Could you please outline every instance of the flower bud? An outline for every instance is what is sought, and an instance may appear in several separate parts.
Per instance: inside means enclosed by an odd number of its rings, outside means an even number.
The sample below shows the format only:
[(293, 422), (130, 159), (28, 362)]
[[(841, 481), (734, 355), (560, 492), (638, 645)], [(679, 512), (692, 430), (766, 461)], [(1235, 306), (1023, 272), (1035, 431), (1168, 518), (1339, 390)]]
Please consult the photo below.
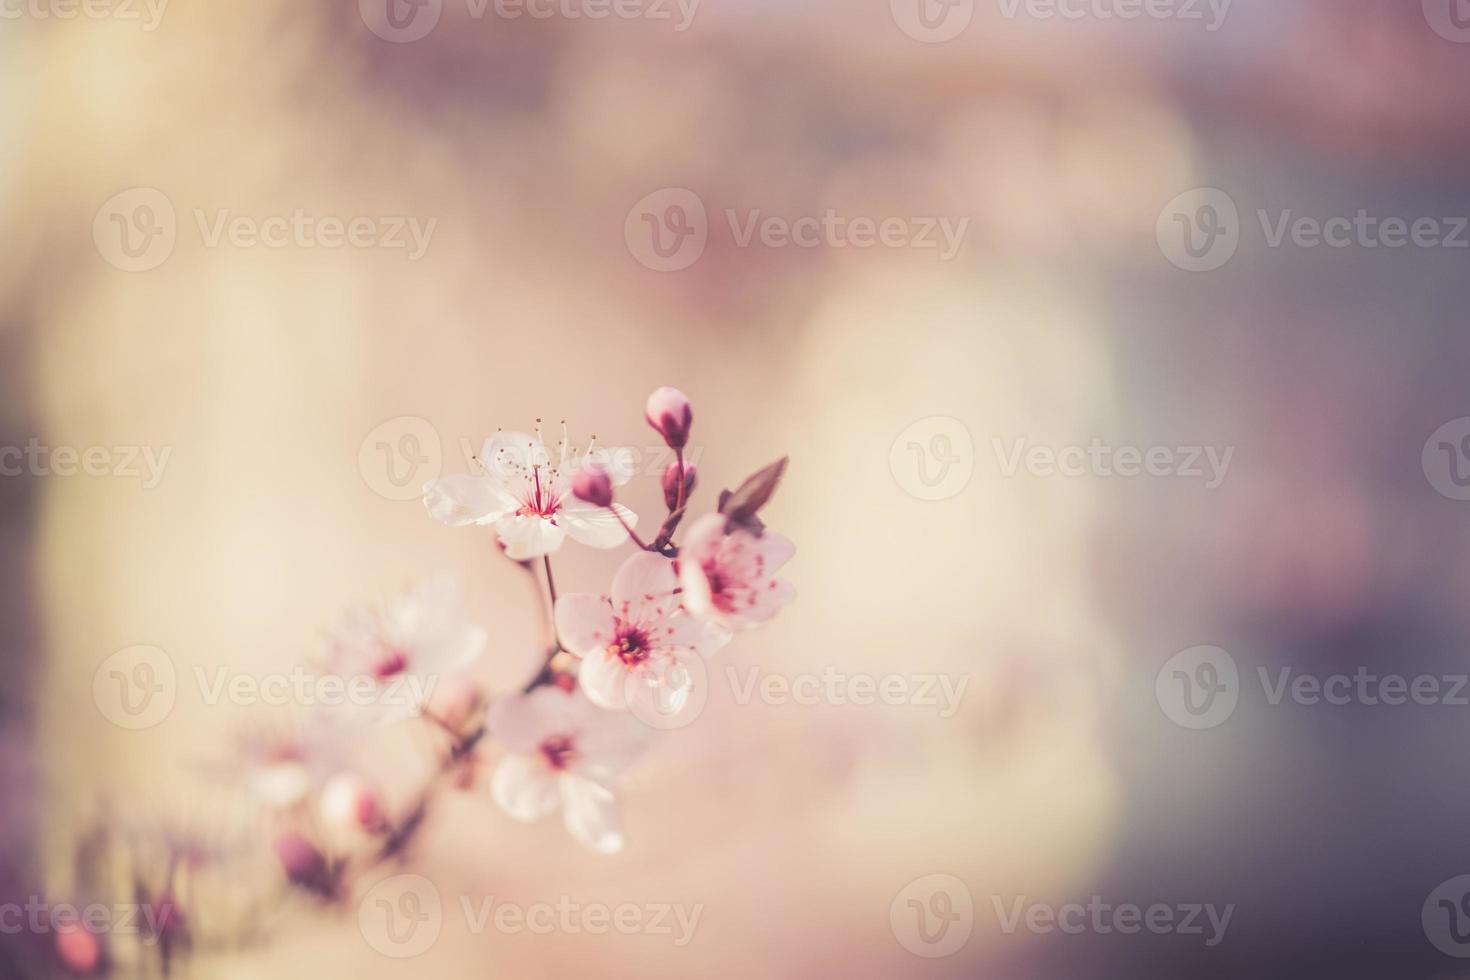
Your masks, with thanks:
[(680, 496), (680, 473), (683, 478), (683, 500), (687, 503), (696, 484), (696, 468), (688, 462), (681, 464), (676, 461), (667, 467), (662, 478), (663, 493), (667, 508), (672, 512), (678, 507)]
[(595, 464), (590, 464), (581, 468), (573, 478), (572, 491), (577, 498), (600, 507), (610, 507), (613, 501), (613, 490), (611, 480), (605, 469)]
[(669, 447), (681, 450), (687, 443), (692, 421), (692, 409), (688, 399), (680, 390), (670, 387), (661, 387), (650, 395), (646, 404), (646, 419), (653, 428), (660, 433)]
[(373, 832), (384, 825), (383, 808), (378, 794), (360, 778), (352, 774), (342, 773), (331, 778), (322, 790), (320, 808), (324, 821), (335, 829), (360, 829)]

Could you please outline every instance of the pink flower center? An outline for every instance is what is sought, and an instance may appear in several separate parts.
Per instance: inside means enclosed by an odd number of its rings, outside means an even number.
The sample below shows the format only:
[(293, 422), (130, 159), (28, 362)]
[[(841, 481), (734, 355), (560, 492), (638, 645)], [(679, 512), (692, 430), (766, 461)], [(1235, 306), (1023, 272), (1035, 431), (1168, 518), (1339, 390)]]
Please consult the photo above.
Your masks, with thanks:
[(650, 651), (649, 641), (645, 633), (638, 629), (629, 629), (620, 634), (619, 638), (607, 647), (608, 653), (619, 658), (623, 664), (630, 667), (638, 665), (648, 658)]
[(550, 767), (556, 770), (565, 770), (576, 757), (575, 745), (572, 737), (564, 735), (555, 735), (547, 738), (540, 744), (540, 751)]
[(560, 499), (549, 486), (543, 485), (541, 478), (541, 466), (537, 464), (532, 466), (532, 480), (527, 486), (527, 492), (520, 507), (516, 513), (520, 516), (537, 516), (552, 520), (559, 509)]

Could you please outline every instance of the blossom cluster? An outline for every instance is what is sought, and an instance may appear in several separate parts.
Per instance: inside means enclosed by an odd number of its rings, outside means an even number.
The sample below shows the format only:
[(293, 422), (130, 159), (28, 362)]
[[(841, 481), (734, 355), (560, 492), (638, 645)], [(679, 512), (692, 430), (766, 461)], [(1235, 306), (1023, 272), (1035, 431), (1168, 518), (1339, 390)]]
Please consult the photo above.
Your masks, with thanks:
[[(424, 582), (392, 600), (349, 610), (329, 637), (325, 669), (380, 690), (368, 713), (376, 725), (418, 720), (446, 737), (442, 756), (419, 796), (391, 807), (365, 776), (346, 767), (338, 747), (362, 716), (312, 725), (313, 748), (301, 732), (281, 743), (256, 744), (249, 783), (281, 807), (310, 809), (315, 838), (298, 824), (276, 837), (276, 852), (291, 881), (326, 897), (339, 893), (356, 855), (336, 853), (320, 828), (341, 830), (368, 848), (368, 863), (398, 855), (422, 822), (433, 793), (442, 786), (473, 788), (480, 768), (490, 770), (489, 791), (496, 804), (515, 820), (535, 821), (558, 813), (571, 836), (594, 852), (615, 854), (626, 842), (615, 795), (619, 777), (692, 707), (704, 659), (718, 653), (737, 632), (760, 626), (794, 598), (793, 589), (775, 575), (795, 552), (790, 540), (767, 529), (759, 516), (785, 472), (784, 457), (720, 496), (712, 512), (684, 523), (698, 484), (695, 466), (684, 458), (694, 417), (688, 397), (674, 388), (660, 388), (648, 398), (644, 417), (675, 454), (660, 480), (665, 512), (654, 535), (639, 535), (640, 516), (616, 497), (634, 474), (632, 450), (601, 446), (571, 447), (564, 422), (560, 439), (548, 446), (539, 419), (534, 432), (500, 431), (485, 440), (473, 473), (440, 477), (424, 486), (423, 503), (430, 517), (450, 527), (487, 530), (504, 556), (519, 565), (540, 592), (545, 639), (540, 670), (521, 689), (488, 698), (462, 672), (487, 652), (488, 633), (467, 619), (462, 592), (449, 581)], [(602, 591), (558, 593), (551, 560), (568, 546), (632, 550)]]

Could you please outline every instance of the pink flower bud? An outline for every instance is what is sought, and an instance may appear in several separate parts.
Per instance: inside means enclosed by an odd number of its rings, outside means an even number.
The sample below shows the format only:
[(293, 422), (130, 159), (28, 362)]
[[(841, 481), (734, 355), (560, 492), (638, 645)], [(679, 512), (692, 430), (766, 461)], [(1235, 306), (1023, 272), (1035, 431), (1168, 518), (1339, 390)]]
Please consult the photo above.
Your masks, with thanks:
[(321, 814), (326, 823), (336, 829), (360, 829), (372, 832), (382, 827), (384, 822), (382, 803), (377, 793), (360, 778), (351, 774), (344, 773), (332, 777), (324, 787), (320, 799)]
[(692, 421), (692, 409), (688, 399), (680, 390), (670, 387), (660, 387), (649, 396), (646, 406), (646, 418), (649, 424), (662, 435), (667, 445), (675, 449), (682, 449), (687, 443)]
[[(662, 478), (663, 493), (667, 508), (672, 512), (678, 507), (681, 466), (677, 461), (667, 467)], [(687, 503), (696, 484), (696, 471), (695, 466), (687, 462), (682, 465), (683, 483), (683, 500)]]
[(56, 953), (67, 970), (74, 974), (84, 976), (93, 974), (100, 964), (102, 956), (101, 944), (98, 937), (78, 923), (70, 922), (58, 925), (55, 935), (55, 945)]
[(572, 486), (573, 493), (577, 498), (600, 507), (609, 507), (613, 501), (613, 490), (610, 478), (604, 469), (594, 464), (589, 464), (578, 471), (573, 479)]

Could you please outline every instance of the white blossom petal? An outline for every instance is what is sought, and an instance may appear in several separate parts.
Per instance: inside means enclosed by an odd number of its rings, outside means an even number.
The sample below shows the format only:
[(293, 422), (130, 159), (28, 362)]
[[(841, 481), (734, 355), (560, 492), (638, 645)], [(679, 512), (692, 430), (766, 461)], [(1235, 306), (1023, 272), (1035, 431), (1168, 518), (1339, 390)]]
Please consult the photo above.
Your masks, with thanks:
[(563, 645), (572, 652), (584, 656), (603, 651), (614, 639), (616, 625), (611, 605), (602, 597), (584, 593), (561, 596), (557, 601), (555, 615), (557, 631)]
[(444, 477), (426, 483), (424, 487), (424, 503), (430, 515), (442, 523), (452, 526), (463, 526), (473, 524), (493, 524), (518, 506), (517, 501), (501, 489), (496, 482), (481, 476), (456, 475)]
[(545, 765), (531, 756), (513, 754), (505, 757), (498, 766), (492, 778), (492, 794), (498, 805), (510, 816), (521, 821), (530, 822), (545, 816), (555, 809), (558, 801), (557, 776)]
[(611, 791), (597, 782), (574, 773), (563, 773), (559, 781), (564, 810), (564, 824), (574, 838), (596, 852), (604, 854), (616, 853), (623, 849), (624, 841), (621, 817), (614, 797)]
[(497, 534), (507, 556), (514, 560), (521, 561), (537, 558), (556, 551), (564, 541), (565, 533), (563, 529), (550, 521), (536, 515), (515, 515), (502, 518), (496, 525)]
[(569, 496), (560, 505), (557, 512), (557, 520), (566, 528), (566, 533), (582, 544), (601, 549), (615, 548), (631, 539), (616, 515), (620, 515), (630, 528), (637, 525), (637, 515), (623, 505), (614, 503), (611, 508), (606, 508)]
[(626, 707), (624, 685), (629, 671), (619, 658), (599, 650), (583, 658), (578, 680), (589, 701), (600, 708), (616, 710)]

